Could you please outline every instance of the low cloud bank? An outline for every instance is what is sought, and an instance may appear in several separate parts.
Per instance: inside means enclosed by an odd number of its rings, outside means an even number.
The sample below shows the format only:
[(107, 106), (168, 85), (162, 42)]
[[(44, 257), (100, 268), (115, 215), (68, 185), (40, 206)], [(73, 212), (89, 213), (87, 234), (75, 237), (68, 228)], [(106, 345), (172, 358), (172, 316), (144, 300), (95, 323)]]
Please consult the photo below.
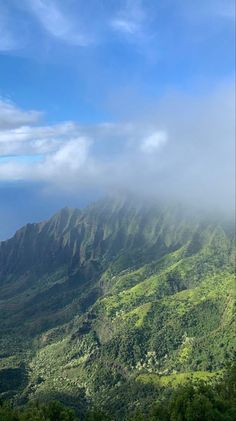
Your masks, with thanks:
[(86, 126), (71, 122), (65, 122), (55, 125), (40, 125), (41, 113), (21, 110), (12, 103), (1, 101), (0, 138), (0, 182), (13, 182), (17, 181), (41, 183), (46, 188), (55, 192), (62, 191), (75, 195), (85, 190), (97, 189), (105, 193), (124, 190), (147, 196), (184, 201), (203, 206), (215, 207), (231, 211), (234, 207), (235, 136), (234, 99), (234, 85), (229, 83), (204, 96), (187, 96), (180, 93), (173, 93), (164, 97), (141, 118), (129, 121), (109, 122)]

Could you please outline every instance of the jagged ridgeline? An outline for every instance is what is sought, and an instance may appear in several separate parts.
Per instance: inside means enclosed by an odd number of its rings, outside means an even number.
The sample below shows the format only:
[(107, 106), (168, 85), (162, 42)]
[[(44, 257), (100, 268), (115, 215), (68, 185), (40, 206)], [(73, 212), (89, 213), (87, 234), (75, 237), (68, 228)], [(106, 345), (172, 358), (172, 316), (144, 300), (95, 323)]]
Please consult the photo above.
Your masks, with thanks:
[(234, 302), (233, 296), (234, 270), (234, 227), (232, 222), (217, 216), (191, 214), (179, 206), (157, 206), (120, 198), (101, 201), (83, 210), (65, 208), (46, 222), (27, 225), (18, 231), (13, 238), (0, 244), (0, 356), (0, 392), (2, 397), (12, 399), (18, 405), (31, 399), (48, 400), (56, 398), (63, 402), (78, 407), (82, 414), (88, 403), (110, 411), (118, 419), (122, 419), (128, 411), (133, 411), (139, 405), (145, 406), (153, 396), (159, 396), (166, 390), (175, 387), (190, 377), (194, 379), (212, 379), (222, 371), (226, 362), (232, 360), (235, 347)]

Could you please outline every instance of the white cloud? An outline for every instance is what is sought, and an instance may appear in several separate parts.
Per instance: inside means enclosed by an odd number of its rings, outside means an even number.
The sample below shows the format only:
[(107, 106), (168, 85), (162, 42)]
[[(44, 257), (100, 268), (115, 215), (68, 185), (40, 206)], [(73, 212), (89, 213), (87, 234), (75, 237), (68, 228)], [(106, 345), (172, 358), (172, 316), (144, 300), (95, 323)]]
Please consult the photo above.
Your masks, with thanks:
[(140, 146), (141, 151), (146, 152), (144, 153), (150, 154), (159, 150), (167, 141), (167, 133), (164, 131), (157, 131), (146, 137), (142, 142)]
[[(18, 54), (24, 54), (34, 55), (42, 45), (46, 46), (45, 51), (51, 51), (55, 41), (60, 41), (75, 46), (85, 46), (106, 43), (112, 32), (131, 44), (140, 52), (153, 60), (165, 53), (165, 45), (169, 38), (169, 34), (174, 33), (172, 27), (164, 28), (167, 15), (174, 13), (176, 21), (182, 22), (182, 27), (185, 28), (186, 21), (197, 22), (202, 25), (208, 24), (209, 30), (202, 26), (201, 36), (209, 38), (209, 32), (218, 27), (235, 21), (235, 7), (234, 0), (200, 0), (196, 2), (185, 0), (174, 0), (155, 2), (145, 2), (141, 0), (121, 0), (113, 2), (90, 1), (86, 2), (82, 0), (25, 0), (8, 2), (0, 0), (0, 51), (12, 51), (17, 50)], [(190, 40), (196, 38), (196, 29), (199, 34), (199, 26), (192, 25), (191, 31), (186, 27), (184, 30)], [(35, 25), (36, 20), (40, 25)]]
[(38, 123), (42, 113), (35, 111), (24, 111), (14, 105), (12, 102), (0, 100), (0, 156), (17, 155), (40, 155), (52, 152), (58, 149), (58, 148), (63, 141), (71, 136), (72, 138), (78, 135), (79, 127), (72, 122), (64, 122), (60, 124), (47, 126), (35, 126), (34, 123)]
[(48, 175), (57, 176), (61, 179), (63, 173), (66, 181), (69, 174), (75, 175), (85, 164), (88, 158), (89, 149), (90, 143), (89, 139), (84, 137), (80, 137), (68, 141), (64, 144), (59, 147), (57, 151), (47, 157), (44, 163), (39, 165), (44, 178), (45, 174), (47, 178)]
[(111, 24), (113, 28), (122, 32), (130, 34), (134, 34), (139, 30), (139, 26), (138, 24), (130, 20), (120, 19), (116, 19), (112, 20)]
[(22, 154), (19, 158), (14, 157), (6, 160), (0, 161), (0, 180), (17, 180), (44, 181), (48, 183), (56, 184), (60, 188), (68, 188), (68, 182), (69, 184), (72, 176), (73, 180), (87, 162), (90, 143), (89, 139), (83, 137), (68, 140), (63, 144), (60, 143), (54, 152), (49, 151), (37, 160), (27, 155), (23, 155), (24, 150), (22, 150)]
[[(112, 191), (124, 189), (137, 193), (155, 195), (181, 200), (187, 200), (193, 203), (200, 203), (232, 208), (234, 199), (234, 135), (235, 131), (234, 114), (234, 91), (231, 84), (220, 88), (215, 92), (204, 97), (192, 98), (177, 93), (164, 98), (145, 116), (137, 121), (114, 123), (107, 123), (84, 126), (69, 122), (48, 126), (20, 126), (13, 129), (0, 130), (0, 151), (3, 155), (0, 159), (0, 180), (13, 180), (40, 181), (57, 191), (67, 190), (75, 194), (85, 188)], [(6, 157), (7, 153), (18, 156)], [(20, 135), (18, 141), (16, 132)]]
[(34, 123), (38, 121), (42, 114), (41, 112), (35, 111), (24, 111), (15, 106), (11, 101), (0, 99), (0, 130), (3, 129), (18, 127), (25, 124), (30, 124)]
[(65, 11), (61, 10), (59, 6), (57, 1), (53, 0), (30, 0), (29, 4), (34, 14), (39, 21), (48, 33), (54, 37), (62, 40), (71, 44), (79, 46), (84, 46), (88, 45), (91, 41), (90, 37), (86, 34), (82, 33), (79, 28), (79, 23), (71, 16), (67, 15)]
[(143, 8), (141, 1), (127, 0), (124, 7), (119, 10), (115, 17), (111, 19), (110, 24), (111, 28), (116, 31), (128, 36), (133, 36), (140, 38), (144, 37), (145, 27), (146, 15)]

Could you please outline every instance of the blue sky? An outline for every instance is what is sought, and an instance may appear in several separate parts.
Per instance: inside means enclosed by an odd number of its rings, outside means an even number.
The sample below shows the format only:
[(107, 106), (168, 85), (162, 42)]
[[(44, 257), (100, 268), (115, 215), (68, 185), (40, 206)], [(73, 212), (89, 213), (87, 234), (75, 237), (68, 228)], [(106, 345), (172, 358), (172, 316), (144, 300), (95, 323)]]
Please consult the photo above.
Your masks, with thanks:
[(82, 206), (100, 194), (123, 189), (160, 195), (175, 196), (178, 190), (178, 199), (192, 201), (194, 196), (202, 202), (211, 203), (215, 206), (223, 202), (232, 207), (233, 143), (234, 125), (235, 19), (234, 0), (142, 0), (20, 0), (0, 0), (0, 238), (6, 238), (24, 223), (45, 218), (62, 206)]

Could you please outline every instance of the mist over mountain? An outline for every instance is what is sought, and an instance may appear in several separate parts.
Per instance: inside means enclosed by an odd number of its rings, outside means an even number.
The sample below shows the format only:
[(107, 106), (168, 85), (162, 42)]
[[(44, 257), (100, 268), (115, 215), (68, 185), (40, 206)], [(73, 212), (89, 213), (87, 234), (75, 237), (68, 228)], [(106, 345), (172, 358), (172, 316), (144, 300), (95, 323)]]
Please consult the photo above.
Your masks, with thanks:
[(236, 413), (235, 236), (235, 0), (66, 0), (0, 0), (0, 409), (0, 421), (235, 421)]
[[(47, 126), (39, 121), (28, 126), (19, 125), (15, 128), (15, 121), (9, 112), (9, 123), (11, 127), (6, 129), (4, 120), (2, 130), (0, 125), (0, 153), (5, 157), (0, 163), (0, 189), (3, 200), (0, 210), (3, 231), (7, 232), (2, 238), (6, 238), (13, 229), (27, 221), (27, 216), (32, 221), (49, 216), (51, 211), (63, 206), (67, 203), (74, 207), (111, 193), (118, 193), (124, 191), (132, 195), (138, 195), (144, 200), (179, 202), (188, 207), (192, 206), (207, 211), (223, 212), (229, 215), (234, 213), (235, 201), (235, 116), (234, 86), (232, 82), (226, 82), (207, 93), (200, 93), (194, 98), (180, 92), (171, 92), (145, 107), (145, 112), (140, 116), (138, 110), (143, 108), (139, 98), (133, 111), (128, 111), (117, 121), (86, 125), (70, 122)], [(12, 113), (21, 113), (14, 105), (3, 103), (3, 111), (10, 108)], [(11, 206), (17, 199), (17, 206)], [(127, 101), (135, 101), (131, 96)], [(126, 105), (122, 107), (124, 114)], [(16, 194), (11, 194), (12, 189)]]
[[(21, 229), (9, 240), (0, 243), (0, 274), (1, 360), (0, 379), (5, 385), (1, 390), (2, 396), (8, 396), (17, 404), (33, 399), (56, 398), (67, 404), (72, 403), (82, 413), (92, 403), (111, 413), (115, 419), (124, 419), (126, 413), (135, 411), (137, 395), (142, 406), (148, 401), (146, 394), (150, 387), (152, 391), (149, 399), (162, 388), (189, 377), (206, 379), (215, 376), (233, 358), (235, 338), (233, 302), (234, 258), (235, 249), (233, 221), (203, 214), (194, 214), (181, 206), (170, 207), (119, 196), (100, 201), (83, 210), (64, 208), (47, 221), (27, 225)], [(124, 399), (123, 391), (129, 391)], [(136, 398), (131, 392), (135, 388)]]

